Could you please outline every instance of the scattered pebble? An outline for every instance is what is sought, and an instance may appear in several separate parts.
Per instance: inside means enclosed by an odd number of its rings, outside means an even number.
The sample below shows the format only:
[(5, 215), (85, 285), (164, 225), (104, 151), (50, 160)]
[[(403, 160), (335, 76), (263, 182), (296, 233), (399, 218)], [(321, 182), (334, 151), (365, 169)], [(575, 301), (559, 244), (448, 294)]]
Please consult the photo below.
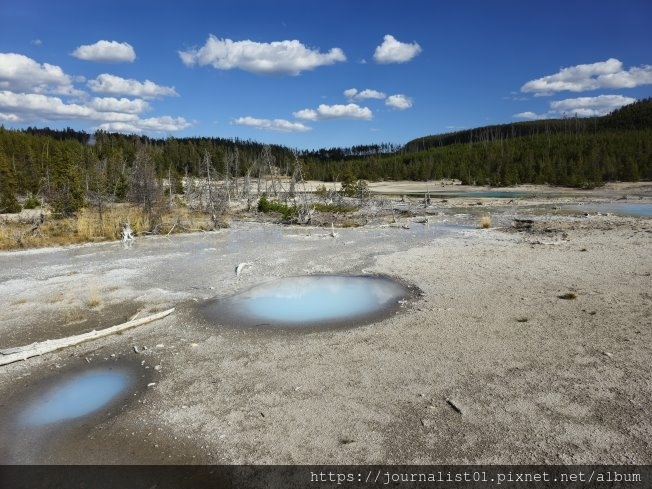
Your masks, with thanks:
[(450, 399), (447, 398), (446, 401), (455, 411), (462, 415), (464, 414), (462, 409), (454, 400)]

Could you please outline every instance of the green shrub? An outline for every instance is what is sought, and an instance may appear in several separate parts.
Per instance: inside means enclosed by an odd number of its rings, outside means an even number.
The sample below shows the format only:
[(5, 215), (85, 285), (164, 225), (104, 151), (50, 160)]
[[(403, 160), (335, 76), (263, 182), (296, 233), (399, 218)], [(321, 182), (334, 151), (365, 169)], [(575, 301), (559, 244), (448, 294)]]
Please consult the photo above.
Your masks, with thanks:
[(263, 213), (276, 212), (282, 214), (285, 219), (288, 219), (297, 213), (296, 207), (287, 205), (283, 203), (269, 200), (264, 193), (260, 198), (258, 204), (258, 211)]
[(37, 197), (32, 194), (30, 194), (30, 195), (25, 201), (23, 205), (24, 210), (25, 209), (34, 209), (41, 206), (41, 203)]
[(315, 195), (321, 199), (326, 199), (328, 195), (328, 191), (327, 187), (323, 184), (322, 184), (315, 189)]

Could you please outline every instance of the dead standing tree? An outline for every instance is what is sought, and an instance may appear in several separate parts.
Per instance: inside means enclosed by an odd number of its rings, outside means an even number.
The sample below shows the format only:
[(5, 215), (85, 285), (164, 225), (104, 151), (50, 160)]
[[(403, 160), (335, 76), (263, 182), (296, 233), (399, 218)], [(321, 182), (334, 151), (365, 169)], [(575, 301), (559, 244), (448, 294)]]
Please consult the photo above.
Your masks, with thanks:
[(130, 189), (127, 196), (129, 201), (133, 203), (142, 205), (143, 210), (147, 218), (149, 231), (155, 230), (160, 220), (164, 197), (162, 188), (158, 179), (154, 165), (150, 155), (144, 148), (140, 148), (136, 154), (132, 169), (131, 176)]
[[(206, 205), (203, 209), (209, 214), (214, 228), (221, 227), (225, 215), (228, 210), (229, 204), (229, 197), (224, 188), (220, 188), (217, 184), (216, 173), (213, 167), (211, 157), (207, 150), (205, 151), (202, 163), (202, 173), (205, 177), (205, 190), (202, 194), (206, 201)], [(201, 201), (200, 206), (204, 203)]]
[[(236, 145), (233, 150), (227, 149), (224, 154), (225, 183), (227, 192), (229, 195), (233, 195), (237, 200), (241, 197), (240, 193), (239, 176), (239, 151)], [(232, 180), (234, 186), (232, 193), (230, 186), (231, 180)], [(234, 177), (231, 179), (231, 175)]]
[[(290, 186), (290, 195), (294, 198), (297, 211), (297, 220), (298, 224), (309, 224), (312, 219), (312, 215), (314, 211), (314, 206), (312, 209), (308, 200), (308, 193), (306, 189), (301, 162), (300, 162), (296, 153), (294, 155), (295, 163)], [(297, 186), (298, 188), (298, 197), (297, 194)]]
[[(261, 155), (261, 163), (264, 169), (265, 167), (269, 173), (271, 181), (272, 190), (274, 197), (278, 197), (279, 192), (282, 192), (282, 186), (280, 180), (277, 183), (276, 178), (278, 171), (275, 166), (275, 158), (272, 153), (270, 145), (264, 145)], [(259, 169), (259, 176), (260, 174), (260, 167)]]

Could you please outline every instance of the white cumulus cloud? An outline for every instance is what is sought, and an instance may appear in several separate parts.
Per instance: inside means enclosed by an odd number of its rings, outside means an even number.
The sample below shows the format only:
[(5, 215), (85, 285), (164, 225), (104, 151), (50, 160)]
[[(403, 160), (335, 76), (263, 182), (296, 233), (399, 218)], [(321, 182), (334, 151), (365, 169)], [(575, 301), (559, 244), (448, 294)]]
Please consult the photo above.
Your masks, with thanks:
[(283, 119), (263, 119), (247, 116), (238, 118), (233, 121), (234, 125), (248, 126), (263, 130), (286, 132), (303, 132), (310, 131), (311, 128), (302, 123), (293, 122)]
[(122, 42), (102, 40), (90, 45), (82, 45), (76, 48), (71, 54), (76, 58), (89, 61), (114, 63), (119, 62), (133, 62), (136, 58), (135, 50), (128, 42)]
[(652, 65), (644, 65), (625, 70), (622, 62), (615, 58), (611, 58), (605, 61), (588, 64), (584, 64), (563, 68), (557, 73), (526, 82), (521, 88), (521, 92), (531, 92), (537, 95), (549, 95), (556, 92), (564, 91), (579, 92), (607, 88), (631, 88), (642, 85), (652, 84)]
[(48, 93), (61, 94), (77, 94), (72, 84), (72, 78), (68, 75), (58, 66), (45, 63), (39, 63), (32, 59), (21, 54), (11, 53), (0, 53), (0, 90), (8, 90), (16, 92)]
[(394, 95), (388, 96), (385, 102), (386, 105), (399, 110), (404, 110), (412, 107), (413, 103), (412, 99), (402, 94), (398, 94)]
[(178, 52), (183, 63), (188, 66), (199, 65), (209, 65), (222, 70), (239, 69), (257, 74), (274, 75), (298, 75), (303, 71), (315, 69), (320, 66), (329, 65), (347, 60), (341, 48), (333, 48), (325, 54), (316, 50), (308, 48), (297, 40), (288, 40), (265, 43), (255, 42), (250, 40), (236, 41), (229, 39), (220, 39), (211, 34), (203, 47), (196, 49)]
[(376, 90), (370, 89), (365, 89), (359, 92), (355, 88), (344, 90), (344, 95), (350, 99), (356, 99), (360, 100), (367, 99), (379, 99), (381, 100), (386, 98), (386, 94), (382, 92)]
[(419, 44), (415, 42), (411, 43), (405, 43), (398, 41), (393, 35), (388, 34), (384, 36), (384, 40), (382, 44), (376, 47), (373, 57), (376, 62), (381, 64), (394, 63), (403, 63), (410, 60), (420, 53), (422, 49)]
[(150, 99), (165, 96), (176, 96), (178, 95), (174, 87), (161, 86), (149, 80), (142, 82), (136, 80), (123, 78), (109, 74), (101, 74), (94, 79), (89, 81), (87, 85), (93, 92), (111, 95), (127, 95), (141, 98)]
[(293, 113), (294, 116), (300, 119), (318, 121), (316, 120), (336, 119), (340, 119), (344, 118), (348, 119), (371, 120), (373, 116), (372, 112), (369, 108), (360, 106), (353, 103), (345, 105), (338, 104), (332, 105), (321, 104), (317, 109), (304, 109)]

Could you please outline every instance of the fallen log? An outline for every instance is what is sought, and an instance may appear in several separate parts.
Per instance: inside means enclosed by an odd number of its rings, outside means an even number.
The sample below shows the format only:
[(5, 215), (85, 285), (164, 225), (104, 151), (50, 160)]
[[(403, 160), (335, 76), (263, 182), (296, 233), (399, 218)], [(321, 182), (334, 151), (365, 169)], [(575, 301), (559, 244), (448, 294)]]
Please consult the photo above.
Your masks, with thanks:
[(52, 340), (47, 340), (29, 345), (2, 350), (0, 350), (0, 366), (33, 357), (42, 355), (65, 347), (72, 346), (88, 341), (113, 334), (134, 327), (160, 319), (172, 313), (176, 309), (172, 308), (146, 317), (131, 320), (125, 323), (100, 330), (94, 330), (90, 332), (63, 338)]

